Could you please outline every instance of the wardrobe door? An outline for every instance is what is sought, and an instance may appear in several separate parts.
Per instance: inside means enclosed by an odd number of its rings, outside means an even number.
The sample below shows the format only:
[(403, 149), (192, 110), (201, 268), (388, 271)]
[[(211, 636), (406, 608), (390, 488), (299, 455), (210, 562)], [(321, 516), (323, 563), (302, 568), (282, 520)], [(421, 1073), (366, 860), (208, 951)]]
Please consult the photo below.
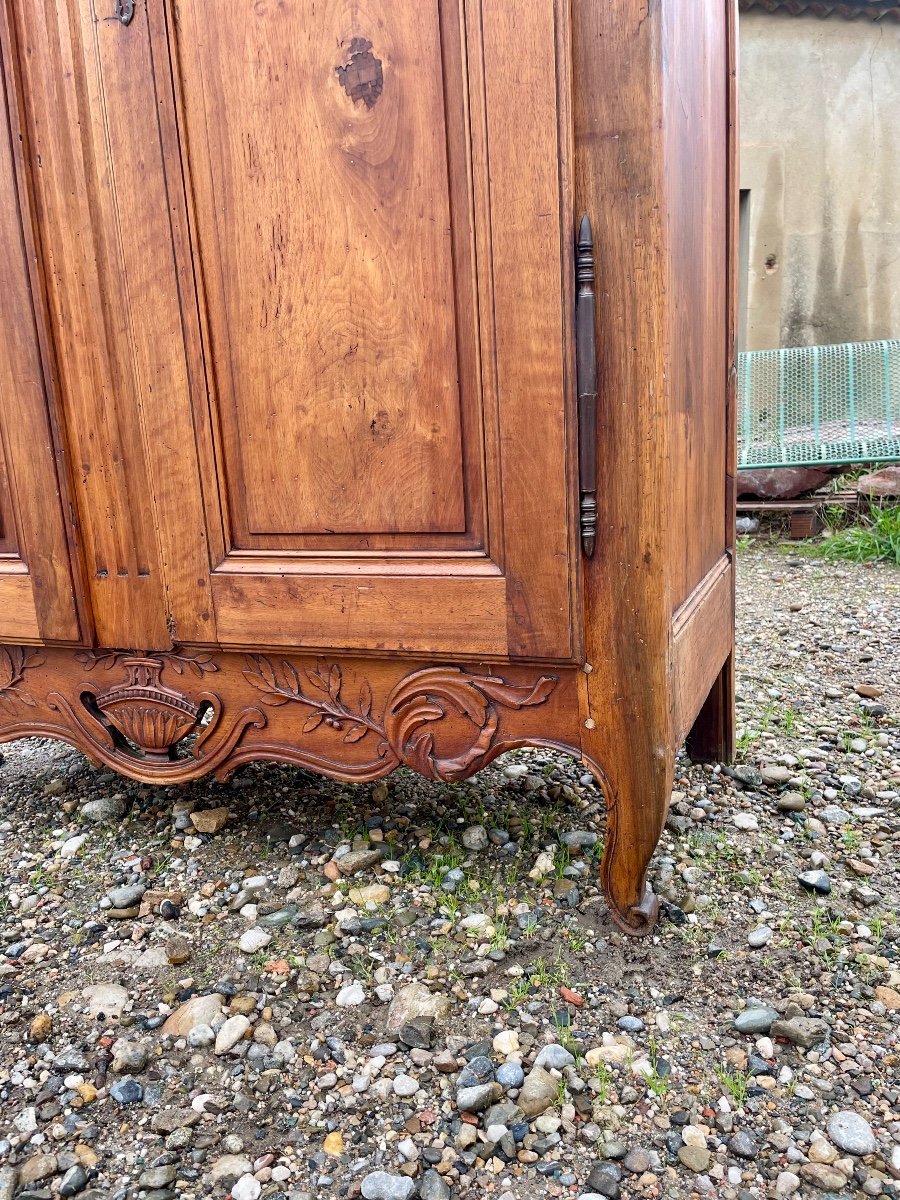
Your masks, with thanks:
[[(16, 159), (18, 140), (13, 131), (15, 112), (10, 110), (6, 57), (4, 53), (0, 81), (3, 101), (0, 134), (0, 344), (0, 639), (7, 642), (75, 641), (79, 632), (73, 582), (51, 430), (47, 383), (38, 332), (41, 319), (29, 275), (27, 201), (20, 192), (21, 171)], [(0, 675), (7, 689), (17, 667), (10, 661), (11, 650), (0, 648)]]
[(567, 5), (560, 0), (373, 0), (365, 5), (274, 0), (147, 0), (194, 410), (193, 428), (212, 558), (211, 589), (219, 643), (569, 658), (573, 654), (570, 399), (571, 246)]

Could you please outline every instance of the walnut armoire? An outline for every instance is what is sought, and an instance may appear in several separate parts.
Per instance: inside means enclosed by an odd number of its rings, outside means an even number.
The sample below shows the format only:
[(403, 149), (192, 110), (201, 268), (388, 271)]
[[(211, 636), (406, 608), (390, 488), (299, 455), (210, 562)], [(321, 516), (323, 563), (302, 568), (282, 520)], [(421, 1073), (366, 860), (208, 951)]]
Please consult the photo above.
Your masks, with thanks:
[(0, 35), (5, 120), (0, 151), (0, 738), (56, 737), (131, 778), (164, 785), (266, 758), (292, 762), (347, 781), (373, 781), (403, 764), (431, 779), (463, 780), (510, 747), (545, 745), (577, 755), (602, 783), (610, 814), (602, 877), (615, 920), (632, 934), (651, 930), (657, 911), (645, 872), (665, 819), (679, 744), (701, 758), (728, 758), (733, 732), (734, 27), (731, 0), (1, 0)]

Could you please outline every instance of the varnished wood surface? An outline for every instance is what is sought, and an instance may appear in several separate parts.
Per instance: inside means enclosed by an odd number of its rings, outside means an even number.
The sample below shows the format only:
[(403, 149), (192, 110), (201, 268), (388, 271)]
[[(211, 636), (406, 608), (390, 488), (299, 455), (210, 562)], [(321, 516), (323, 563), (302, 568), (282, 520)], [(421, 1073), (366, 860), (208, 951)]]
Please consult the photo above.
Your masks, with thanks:
[(10, 52), (0, 13), (0, 90), (5, 102), (0, 121), (0, 299), (4, 308), (0, 341), (0, 554), (0, 636), (75, 641), (80, 633), (60, 484), (50, 422), (51, 387), (40, 345), (41, 297), (33, 293), (27, 258), (30, 235), (27, 199), (19, 188), (17, 118), (9, 72)]
[(668, 416), (672, 426), (670, 483), (672, 602), (677, 608), (712, 568), (726, 546), (723, 487), (726, 465), (728, 326), (728, 129), (726, 31), (730, 0), (671, 0), (662, 6), (664, 159), (667, 216), (670, 368)]

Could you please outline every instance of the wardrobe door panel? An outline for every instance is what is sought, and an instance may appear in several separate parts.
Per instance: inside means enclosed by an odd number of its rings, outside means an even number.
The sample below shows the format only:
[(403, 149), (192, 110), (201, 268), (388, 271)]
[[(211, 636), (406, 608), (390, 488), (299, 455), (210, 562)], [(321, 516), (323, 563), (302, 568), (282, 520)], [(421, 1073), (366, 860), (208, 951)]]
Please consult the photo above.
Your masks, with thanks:
[[(33, 293), (28, 258), (27, 197), (23, 197), (21, 163), (17, 161), (16, 113), (8, 73), (8, 48), (2, 43), (0, 134), (0, 293), (3, 303), (3, 320), (0, 324), (0, 639), (20, 641), (75, 641), (79, 632), (72, 575), (50, 419), (49, 392), (39, 338), (40, 308)], [(0, 649), (0, 686), (14, 687), (8, 649)]]

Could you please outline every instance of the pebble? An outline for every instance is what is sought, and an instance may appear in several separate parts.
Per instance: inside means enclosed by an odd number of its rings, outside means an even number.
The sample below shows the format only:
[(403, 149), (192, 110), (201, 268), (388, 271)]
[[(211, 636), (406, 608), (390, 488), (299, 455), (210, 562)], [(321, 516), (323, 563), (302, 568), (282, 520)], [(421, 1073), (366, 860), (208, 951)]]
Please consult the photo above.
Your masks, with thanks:
[(216, 1036), (214, 1048), (217, 1055), (226, 1054), (239, 1042), (243, 1039), (250, 1027), (250, 1020), (241, 1013), (228, 1018), (222, 1025)]
[(871, 1126), (867, 1120), (858, 1114), (851, 1111), (841, 1111), (831, 1115), (827, 1122), (827, 1133), (832, 1142), (841, 1150), (854, 1155), (861, 1156), (875, 1153), (876, 1143)]
[(760, 948), (766, 945), (770, 942), (773, 935), (773, 929), (766, 925), (760, 925), (751, 931), (748, 935), (747, 939), (748, 945), (752, 948)]
[(143, 1100), (144, 1090), (142, 1085), (132, 1077), (124, 1077), (110, 1086), (110, 1095), (121, 1105), (129, 1105), (139, 1103)]
[(246, 1173), (240, 1177), (231, 1189), (231, 1196), (232, 1200), (258, 1200), (262, 1192), (262, 1185), (252, 1174)]
[(486, 828), (482, 825), (474, 825), (465, 829), (461, 836), (461, 840), (464, 847), (471, 851), (480, 851), (486, 849), (488, 845), (488, 833)]
[(341, 988), (337, 994), (335, 1002), (338, 1007), (355, 1007), (364, 1003), (366, 998), (365, 991), (361, 984), (357, 983), (352, 983)]
[(734, 1018), (734, 1026), (740, 1032), (746, 1034), (765, 1034), (769, 1032), (773, 1023), (779, 1019), (779, 1013), (774, 1008), (763, 1006), (747, 1007)]
[(827, 873), (822, 870), (811, 870), (803, 872), (798, 875), (798, 880), (802, 887), (809, 891), (824, 895), (831, 893), (831, 881)]
[(382, 1171), (374, 1171), (364, 1177), (361, 1184), (361, 1195), (367, 1200), (408, 1200), (414, 1193), (416, 1185), (412, 1179), (406, 1176), (395, 1175)]
[(254, 954), (268, 945), (272, 940), (272, 934), (263, 928), (253, 927), (242, 934), (239, 940), (239, 949), (246, 954)]
[(561, 1070), (576, 1063), (574, 1056), (560, 1044), (550, 1044), (541, 1048), (534, 1062), (535, 1067)]
[(456, 1098), (457, 1106), (461, 1112), (478, 1112), (488, 1107), (493, 1099), (493, 1086), (490, 1082), (461, 1088), (457, 1091)]

